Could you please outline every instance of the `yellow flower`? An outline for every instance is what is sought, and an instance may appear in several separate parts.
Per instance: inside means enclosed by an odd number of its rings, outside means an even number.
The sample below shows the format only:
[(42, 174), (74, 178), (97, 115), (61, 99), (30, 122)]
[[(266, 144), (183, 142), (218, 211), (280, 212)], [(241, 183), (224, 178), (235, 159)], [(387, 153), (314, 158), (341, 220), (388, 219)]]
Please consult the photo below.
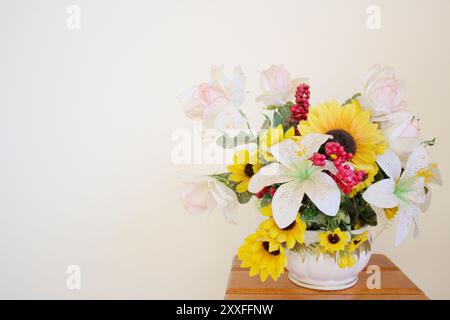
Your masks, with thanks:
[(299, 132), (303, 135), (311, 133), (317, 133), (328, 134), (334, 137), (332, 141), (340, 143), (344, 148), (347, 153), (353, 153), (353, 158), (349, 161), (357, 170), (370, 170), (375, 162), (378, 155), (383, 154), (387, 146), (385, 138), (379, 129), (378, 124), (370, 122), (371, 112), (363, 110), (357, 101), (353, 100), (352, 102), (341, 107), (337, 101), (333, 101), (315, 106), (311, 108), (306, 121), (301, 121), (298, 127)]
[(249, 275), (252, 276), (259, 274), (261, 281), (265, 281), (270, 276), (273, 280), (277, 280), (281, 274), (283, 274), (287, 261), (284, 248), (279, 243), (269, 240), (263, 231), (260, 230), (245, 239), (244, 244), (242, 244), (238, 251), (238, 259), (242, 261), (241, 266), (243, 268), (250, 268)]
[(349, 240), (349, 236), (346, 232), (342, 232), (338, 227), (334, 231), (322, 232), (319, 233), (319, 243), (323, 250), (329, 253), (334, 253), (339, 251), (344, 250)]
[(367, 166), (365, 170), (366, 174), (365, 179), (361, 182), (352, 188), (352, 192), (350, 193), (350, 197), (354, 197), (357, 193), (367, 188), (373, 183), (375, 179), (375, 175), (378, 173), (379, 169), (378, 165), (374, 162), (371, 167)]
[(271, 203), (270, 205), (263, 207), (259, 209), (260, 213), (264, 215), (264, 216), (271, 217), (273, 216), (272, 207)]
[(399, 209), (399, 206), (392, 208), (388, 208), (384, 209), (384, 211), (385, 215), (388, 220), (392, 220), (396, 215)]
[(416, 175), (418, 177), (423, 177), (424, 179), (425, 184), (428, 185), (431, 183), (435, 183), (440, 184), (441, 180), (439, 172), (439, 170), (436, 163), (433, 163), (428, 166), (424, 168), (419, 170)]
[(251, 178), (262, 166), (257, 153), (250, 154), (248, 150), (240, 150), (234, 155), (233, 160), (233, 164), (227, 166), (227, 170), (231, 173), (228, 178), (231, 181), (238, 183), (236, 187), (236, 191), (240, 193), (246, 192), (248, 189), (248, 185)]
[(295, 128), (293, 126), (285, 132), (284, 131), (283, 127), (280, 123), (276, 128), (270, 127), (266, 130), (262, 131), (261, 135), (259, 137), (259, 145), (260, 151), (265, 160), (270, 161), (273, 159), (272, 155), (268, 152), (268, 148), (283, 141), (287, 139), (292, 139), (296, 140), (295, 132)]
[(366, 231), (362, 233), (362, 234), (354, 236), (350, 241), (347, 247), (348, 252), (353, 252), (358, 248), (366, 241), (368, 240), (368, 231)]
[(274, 219), (271, 217), (260, 224), (260, 229), (265, 231), (269, 238), (279, 243), (285, 243), (288, 249), (292, 249), (296, 243), (304, 244), (304, 238), (306, 229), (306, 225), (300, 218), (298, 214), (295, 221), (291, 223), (288, 227), (281, 229), (276, 224)]
[(343, 269), (348, 267), (349, 268), (353, 267), (356, 263), (357, 261), (354, 255), (349, 253), (343, 252), (339, 255), (338, 259), (338, 263), (340, 268), (344, 268)]

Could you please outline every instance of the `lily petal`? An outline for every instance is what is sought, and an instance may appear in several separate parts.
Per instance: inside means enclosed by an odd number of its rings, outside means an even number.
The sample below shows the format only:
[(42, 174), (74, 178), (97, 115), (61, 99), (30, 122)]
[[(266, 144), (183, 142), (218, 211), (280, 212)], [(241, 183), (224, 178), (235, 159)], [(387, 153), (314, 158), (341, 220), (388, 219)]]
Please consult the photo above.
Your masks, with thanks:
[(398, 198), (394, 194), (395, 187), (395, 183), (393, 179), (385, 179), (373, 184), (364, 192), (362, 196), (365, 201), (372, 205), (376, 207), (383, 208), (392, 208), (398, 206), (400, 202)]
[(300, 160), (299, 159), (298, 151), (299, 153), (299, 147), (297, 143), (291, 139), (287, 139), (270, 147), (268, 150), (275, 158), (285, 166), (288, 166), (294, 161)]
[(398, 222), (395, 241), (395, 245), (398, 246), (407, 236), (409, 232), (410, 225), (414, 218), (418, 216), (418, 205), (413, 203), (407, 204), (402, 203), (399, 208), (398, 217)]
[(248, 186), (248, 190), (252, 193), (256, 193), (266, 186), (268, 186), (277, 183), (283, 183), (294, 180), (289, 175), (289, 173), (286, 167), (283, 166), (278, 163), (272, 163), (265, 166), (260, 169), (256, 174), (252, 176)]
[(390, 150), (386, 150), (384, 154), (378, 156), (377, 161), (378, 164), (382, 169), (390, 178), (395, 180), (399, 178), (401, 173), (401, 162), (397, 155), (392, 151)]
[(309, 198), (317, 207), (321, 211), (325, 214), (329, 216), (335, 216), (339, 210), (340, 202), (340, 191), (336, 183), (328, 174), (321, 172), (317, 172), (310, 177), (310, 179), (304, 182), (305, 186), (305, 193)]
[[(404, 193), (404, 196), (409, 199), (409, 200), (418, 204), (421, 204), (426, 202), (426, 198), (424, 180), (421, 176), (420, 178), (413, 178), (413, 181), (410, 187), (410, 191)], [(403, 174), (400, 180), (401, 181), (402, 181), (404, 176)]]
[(275, 221), (279, 228), (285, 228), (291, 224), (295, 220), (302, 202), (304, 194), (303, 184), (296, 181), (291, 181), (280, 186), (275, 193), (272, 201), (273, 217)]
[(406, 167), (402, 175), (402, 176), (406, 178), (414, 176), (418, 173), (419, 170), (424, 168), (430, 165), (431, 161), (430, 162), (430, 157), (427, 149), (423, 146), (419, 146), (419, 147), (415, 149), (408, 159), (406, 165)]
[(312, 133), (305, 135), (301, 141), (300, 140), (300, 145), (305, 149), (305, 153), (304, 153), (302, 158), (304, 159), (308, 159), (312, 157), (314, 153), (318, 151), (323, 144), (328, 140), (333, 138), (333, 136), (324, 134), (315, 133)]

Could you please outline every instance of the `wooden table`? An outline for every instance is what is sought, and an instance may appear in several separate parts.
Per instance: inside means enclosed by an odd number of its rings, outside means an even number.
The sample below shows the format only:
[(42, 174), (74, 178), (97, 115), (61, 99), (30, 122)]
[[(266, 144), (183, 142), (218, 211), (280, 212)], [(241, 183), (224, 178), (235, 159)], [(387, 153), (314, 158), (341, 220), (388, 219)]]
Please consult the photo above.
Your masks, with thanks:
[(374, 253), (368, 265), (376, 265), (380, 267), (381, 271), (381, 289), (368, 289), (366, 283), (367, 278), (370, 276), (365, 270), (360, 273), (358, 282), (354, 287), (339, 291), (320, 291), (303, 288), (292, 283), (288, 278), (286, 271), (276, 282), (269, 278), (265, 283), (260, 282), (259, 277), (249, 277), (248, 273), (248, 269), (240, 269), (240, 263), (235, 256), (234, 258), (228, 282), (225, 299), (264, 299), (303, 300), (338, 299), (350, 300), (355, 299), (367, 299), (371, 300), (378, 299), (390, 299), (394, 300), (411, 299), (423, 300), (428, 298), (395, 264), (384, 255)]

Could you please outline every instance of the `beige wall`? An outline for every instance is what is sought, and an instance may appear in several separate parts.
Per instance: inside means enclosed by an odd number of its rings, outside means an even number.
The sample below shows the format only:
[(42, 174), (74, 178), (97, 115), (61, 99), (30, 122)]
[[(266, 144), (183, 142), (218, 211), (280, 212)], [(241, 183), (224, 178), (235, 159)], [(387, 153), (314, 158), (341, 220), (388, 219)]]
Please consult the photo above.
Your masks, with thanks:
[[(258, 70), (273, 64), (285, 64), (292, 74), (311, 78), (312, 102), (336, 98), (341, 101), (360, 90), (365, 70), (375, 63), (395, 66), (398, 76), (406, 81), (409, 107), (420, 116), (424, 136), (439, 138), (432, 154), (440, 165), (444, 180), (450, 184), (448, 140), (450, 133), (450, 0), (242, 1), (0, 1), (0, 191), (0, 298), (222, 298), (225, 288), (230, 262), (243, 237), (254, 230), (259, 219), (251, 205), (243, 208), (239, 225), (228, 225), (218, 212), (208, 216), (189, 216), (178, 201), (176, 172), (209, 172), (219, 167), (176, 166), (171, 163), (172, 131), (179, 128), (192, 129), (191, 123), (180, 110), (175, 97), (180, 91), (206, 78), (211, 64), (224, 64), (229, 69), (240, 63), (248, 77), (249, 96), (244, 106), (254, 123), (260, 122), (258, 105), (252, 101), (258, 92)], [(393, 228), (376, 240), (376, 251), (387, 254), (432, 298), (450, 298), (450, 275), (448, 186), (434, 189), (434, 201), (429, 211), (422, 216), (422, 237), (408, 240), (399, 248), (393, 246)], [(71, 264), (80, 265), (82, 272), (82, 287), (79, 292), (66, 289), (66, 267)], [(81, 29), (69, 31), (66, 26), (66, 6), (73, 3), (81, 7)], [(381, 7), (381, 30), (368, 30), (366, 8), (373, 3)]]

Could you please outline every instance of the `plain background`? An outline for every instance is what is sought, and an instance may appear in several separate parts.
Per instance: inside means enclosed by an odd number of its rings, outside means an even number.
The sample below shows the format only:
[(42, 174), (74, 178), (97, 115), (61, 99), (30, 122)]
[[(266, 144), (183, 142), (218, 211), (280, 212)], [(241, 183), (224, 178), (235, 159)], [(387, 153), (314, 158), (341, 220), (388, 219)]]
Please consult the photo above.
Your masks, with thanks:
[[(244, 108), (253, 123), (260, 123), (260, 106), (253, 101), (259, 92), (259, 71), (273, 64), (284, 64), (294, 76), (310, 77), (313, 103), (335, 98), (341, 101), (361, 90), (363, 75), (375, 63), (394, 66), (398, 77), (406, 82), (408, 107), (421, 118), (422, 131), (425, 138), (439, 138), (433, 154), (441, 169), (444, 181), (450, 183), (448, 160), (450, 128), (450, 0), (424, 0), (196, 1), (64, 1), (0, 0), (0, 298), (222, 298), (232, 258), (243, 238), (255, 229), (260, 218), (251, 204), (242, 208), (238, 225), (227, 224), (218, 211), (208, 215), (192, 216), (185, 213), (178, 199), (178, 173), (208, 173), (221, 167), (174, 165), (171, 160), (172, 132), (177, 129), (192, 130), (192, 123), (181, 111), (176, 98), (181, 91), (207, 78), (210, 66), (224, 64), (228, 71), (240, 63), (247, 75), (249, 93)], [(450, 217), (448, 187), (434, 188), (434, 198), (430, 210), (422, 216), (422, 236), (418, 239), (410, 238), (399, 248), (393, 246), (394, 227), (376, 239), (375, 250), (387, 254), (431, 298), (450, 298)], [(66, 267), (79, 264), (82, 274), (82, 290), (68, 291)], [(70, 3), (81, 7), (81, 30), (71, 30), (66, 27), (67, 7)], [(381, 30), (369, 30), (366, 25), (369, 5), (378, 5), (381, 10)]]

